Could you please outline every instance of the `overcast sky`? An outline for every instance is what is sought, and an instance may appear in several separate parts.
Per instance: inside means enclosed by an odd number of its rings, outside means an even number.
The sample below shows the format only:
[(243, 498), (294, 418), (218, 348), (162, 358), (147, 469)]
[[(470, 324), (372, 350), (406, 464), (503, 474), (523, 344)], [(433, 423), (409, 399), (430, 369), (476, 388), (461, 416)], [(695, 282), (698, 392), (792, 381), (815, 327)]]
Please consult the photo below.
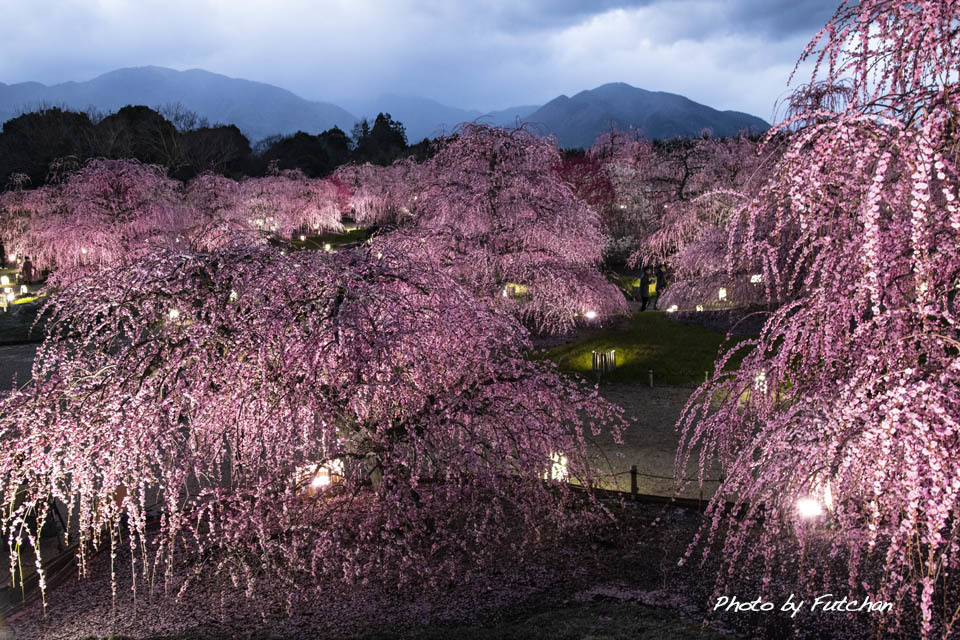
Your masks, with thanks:
[(641, 88), (679, 93), (719, 109), (737, 109), (771, 120), (775, 102), (786, 95), (788, 75), (807, 42), (831, 16), (840, 0), (494, 0), (487, 2), (447, 0), (0, 0), (0, 82), (38, 81), (45, 84), (88, 79), (120, 67), (155, 65), (181, 69), (197, 68), (277, 85), (310, 99), (334, 102), (346, 107), (384, 93), (425, 96), (453, 106), (485, 110), (524, 104), (541, 104), (561, 94), (570, 94), (618, 80)]

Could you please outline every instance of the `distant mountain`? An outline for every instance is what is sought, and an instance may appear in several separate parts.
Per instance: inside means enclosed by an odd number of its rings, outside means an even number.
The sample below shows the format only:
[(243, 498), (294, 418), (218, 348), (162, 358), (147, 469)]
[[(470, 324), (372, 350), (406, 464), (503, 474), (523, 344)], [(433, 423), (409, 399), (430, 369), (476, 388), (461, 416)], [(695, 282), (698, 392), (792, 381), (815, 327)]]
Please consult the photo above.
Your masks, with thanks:
[(387, 94), (370, 103), (352, 106), (353, 111), (372, 121), (379, 112), (389, 113), (393, 119), (404, 124), (408, 140), (412, 144), (426, 138), (432, 139), (453, 132), (461, 123), (476, 122), (499, 126), (516, 126), (517, 121), (533, 113), (539, 106), (520, 106), (487, 113), (474, 109), (464, 109), (445, 105), (433, 100), (425, 98)]
[(609, 131), (612, 125), (623, 130), (636, 126), (649, 139), (666, 139), (681, 136), (696, 136), (705, 128), (710, 128), (715, 136), (733, 136), (743, 129), (760, 134), (771, 126), (762, 119), (742, 112), (717, 110), (695, 102), (683, 96), (664, 92), (653, 92), (633, 87), (624, 83), (609, 83), (592, 90), (582, 91), (571, 98), (563, 95), (551, 100), (524, 119), (538, 132), (555, 135), (562, 148), (589, 148), (600, 134)]
[(110, 113), (127, 105), (142, 105), (153, 107), (177, 103), (215, 123), (234, 124), (253, 142), (272, 135), (294, 133), (299, 130), (317, 134), (336, 125), (348, 132), (357, 118), (336, 105), (305, 100), (289, 91), (268, 84), (233, 78), (198, 69), (181, 71), (160, 67), (141, 67), (115, 70), (85, 82), (71, 82), (50, 86), (33, 82), (8, 85), (0, 83), (0, 123), (39, 106), (65, 106), (82, 112), (92, 107)]
[[(315, 134), (337, 125), (348, 134), (358, 118), (335, 104), (306, 100), (282, 88), (263, 83), (231, 78), (199, 69), (180, 71), (153, 66), (119, 69), (85, 82), (71, 82), (50, 86), (29, 82), (10, 85), (0, 83), (0, 123), (41, 106), (62, 106), (81, 111), (91, 108), (110, 113), (128, 105), (144, 105), (152, 108), (177, 103), (214, 123), (235, 124), (253, 142), (278, 134), (290, 134), (300, 131)], [(369, 103), (352, 105), (355, 112), (371, 120), (382, 111), (404, 124), (410, 144), (452, 132), (459, 125), (468, 121), (510, 127), (527, 122), (536, 133), (555, 135), (562, 147), (590, 147), (597, 136), (615, 126), (621, 129), (638, 128), (650, 139), (697, 135), (706, 127), (719, 136), (734, 135), (744, 128), (760, 134), (770, 126), (758, 117), (735, 111), (719, 111), (675, 94), (647, 91), (622, 83), (610, 83), (569, 97), (562, 95), (541, 106), (519, 106), (488, 113), (448, 106), (430, 99), (387, 94)]]

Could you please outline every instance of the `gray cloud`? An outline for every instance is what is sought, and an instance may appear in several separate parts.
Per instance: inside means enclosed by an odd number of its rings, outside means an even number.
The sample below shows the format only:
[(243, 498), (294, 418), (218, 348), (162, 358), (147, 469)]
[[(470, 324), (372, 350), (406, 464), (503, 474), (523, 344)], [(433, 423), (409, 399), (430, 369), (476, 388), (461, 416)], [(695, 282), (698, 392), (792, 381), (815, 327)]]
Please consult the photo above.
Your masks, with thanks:
[(745, 110), (769, 119), (774, 102), (786, 92), (785, 81), (804, 45), (837, 8), (831, 0), (595, 0), (493, 0), (482, 3), (453, 3), (448, 0), (342, 1), (276, 0), (267, 4), (221, 0), (16, 0), (3, 3), (4, 20), (0, 24), (0, 81), (8, 83), (32, 80), (48, 83), (86, 79), (121, 66), (161, 65), (180, 69), (199, 68), (279, 85), (309, 98), (350, 104), (385, 92), (426, 96), (451, 105), (484, 109), (541, 102), (614, 80), (649, 89), (681, 93), (717, 108)]

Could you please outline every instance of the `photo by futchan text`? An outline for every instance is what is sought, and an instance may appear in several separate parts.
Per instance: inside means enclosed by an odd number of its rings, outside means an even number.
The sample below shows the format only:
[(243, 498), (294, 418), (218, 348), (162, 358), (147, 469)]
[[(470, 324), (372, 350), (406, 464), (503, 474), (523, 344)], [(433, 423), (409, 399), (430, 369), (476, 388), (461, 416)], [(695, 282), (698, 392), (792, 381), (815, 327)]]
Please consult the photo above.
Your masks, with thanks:
[(713, 611), (737, 613), (750, 612), (769, 612), (778, 611), (790, 614), (792, 618), (805, 608), (812, 612), (824, 611), (842, 613), (846, 612), (887, 613), (893, 608), (893, 603), (880, 600), (872, 600), (868, 595), (861, 600), (850, 598), (836, 594), (826, 593), (809, 600), (797, 599), (793, 593), (786, 600), (779, 604), (772, 601), (765, 601), (759, 597), (752, 600), (741, 600), (734, 596), (720, 596), (714, 605)]

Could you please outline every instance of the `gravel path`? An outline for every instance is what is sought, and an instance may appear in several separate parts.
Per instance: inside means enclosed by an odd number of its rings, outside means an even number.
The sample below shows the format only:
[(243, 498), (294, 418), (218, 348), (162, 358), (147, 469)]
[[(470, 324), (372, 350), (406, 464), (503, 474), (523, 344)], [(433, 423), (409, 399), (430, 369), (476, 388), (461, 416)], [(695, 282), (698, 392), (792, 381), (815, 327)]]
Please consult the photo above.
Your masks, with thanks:
[[(600, 393), (605, 399), (622, 407), (629, 425), (624, 435), (624, 443), (618, 446), (608, 434), (592, 439), (590, 450), (594, 459), (609, 467), (614, 477), (603, 486), (624, 491), (630, 491), (630, 467), (635, 464), (638, 469), (638, 489), (640, 493), (668, 496), (677, 495), (677, 486), (673, 479), (675, 460), (680, 435), (676, 430), (676, 424), (694, 388), (665, 386), (652, 388), (641, 383), (607, 383), (600, 386)], [(678, 494), (684, 497), (700, 498), (699, 487), (694, 483)], [(703, 489), (703, 497), (710, 497), (717, 482), (706, 482)], [(687, 469), (686, 476), (695, 479), (697, 470), (695, 463)], [(707, 478), (718, 478), (714, 470)]]

